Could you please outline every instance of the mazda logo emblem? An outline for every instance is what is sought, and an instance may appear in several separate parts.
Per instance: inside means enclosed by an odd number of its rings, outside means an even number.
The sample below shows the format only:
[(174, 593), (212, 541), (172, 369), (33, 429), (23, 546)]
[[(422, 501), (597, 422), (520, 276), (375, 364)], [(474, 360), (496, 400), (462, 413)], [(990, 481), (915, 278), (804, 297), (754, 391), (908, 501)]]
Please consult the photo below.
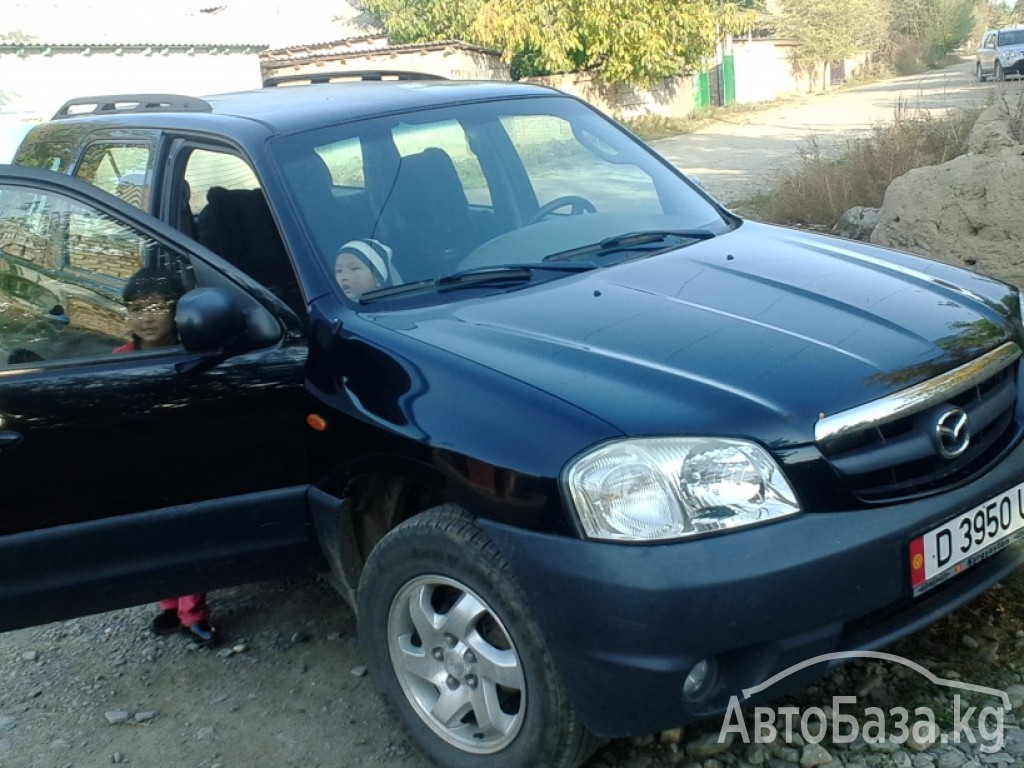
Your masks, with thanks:
[(934, 435), (939, 454), (946, 459), (954, 459), (962, 455), (970, 445), (970, 433), (967, 413), (960, 408), (951, 407), (940, 414), (936, 420)]

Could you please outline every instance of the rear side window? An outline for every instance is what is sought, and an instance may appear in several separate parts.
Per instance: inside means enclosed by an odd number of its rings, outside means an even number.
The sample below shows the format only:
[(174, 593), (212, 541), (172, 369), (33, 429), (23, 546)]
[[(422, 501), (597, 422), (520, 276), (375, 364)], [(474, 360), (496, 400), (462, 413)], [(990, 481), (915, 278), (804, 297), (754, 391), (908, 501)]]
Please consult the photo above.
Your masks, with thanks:
[(86, 149), (75, 175), (143, 210), (150, 211), (152, 148), (146, 143), (102, 143), (92, 145)]
[(19, 165), (44, 169), (62, 173), (66, 173), (74, 156), (72, 143), (60, 141), (44, 141), (34, 140), (30, 135), (20, 146), (15, 155), (14, 162)]
[(365, 189), (365, 177), (363, 171), (363, 158), (361, 144), (358, 137), (353, 137), (316, 149), (320, 160), (329, 171), (332, 185), (338, 194), (344, 191), (357, 192)]

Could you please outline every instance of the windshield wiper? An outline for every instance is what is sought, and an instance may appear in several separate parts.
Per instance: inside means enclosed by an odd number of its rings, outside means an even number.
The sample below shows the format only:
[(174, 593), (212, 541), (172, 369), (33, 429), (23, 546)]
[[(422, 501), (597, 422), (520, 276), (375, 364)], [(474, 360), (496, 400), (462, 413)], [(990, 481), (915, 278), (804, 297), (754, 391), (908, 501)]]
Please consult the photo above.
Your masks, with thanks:
[(652, 230), (626, 233), (606, 238), (598, 242), (551, 254), (543, 258), (545, 262), (568, 260), (581, 256), (601, 256), (626, 251), (637, 250), (654, 253), (674, 249), (686, 241), (700, 241), (712, 239), (716, 234), (706, 229), (694, 229), (692, 230)]
[(474, 268), (461, 271), (435, 278), (416, 281), (397, 286), (382, 288), (365, 293), (361, 298), (362, 303), (387, 298), (430, 291), (439, 293), (462, 289), (492, 285), (518, 285), (532, 282), (535, 272), (580, 272), (594, 269), (597, 265), (587, 262), (581, 262), (569, 265), (533, 264), (491, 266)]
[(485, 284), (504, 283), (511, 282), (515, 283), (530, 282), (537, 271), (558, 272), (579, 272), (596, 268), (596, 265), (589, 263), (579, 263), (571, 265), (530, 264), (493, 266), (468, 269), (440, 277), (434, 281), (439, 291), (448, 290)]

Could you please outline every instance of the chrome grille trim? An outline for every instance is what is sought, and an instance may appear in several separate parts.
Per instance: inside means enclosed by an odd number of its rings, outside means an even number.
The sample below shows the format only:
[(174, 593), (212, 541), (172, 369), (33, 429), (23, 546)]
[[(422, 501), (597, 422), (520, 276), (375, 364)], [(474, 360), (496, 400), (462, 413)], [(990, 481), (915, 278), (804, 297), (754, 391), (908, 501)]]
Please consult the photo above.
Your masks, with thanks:
[(1015, 362), (1022, 354), (1021, 348), (1014, 342), (1008, 342), (977, 359), (931, 379), (875, 401), (833, 415), (820, 417), (815, 426), (815, 441), (819, 444), (826, 443), (835, 438), (892, 422), (937, 405), (984, 382)]

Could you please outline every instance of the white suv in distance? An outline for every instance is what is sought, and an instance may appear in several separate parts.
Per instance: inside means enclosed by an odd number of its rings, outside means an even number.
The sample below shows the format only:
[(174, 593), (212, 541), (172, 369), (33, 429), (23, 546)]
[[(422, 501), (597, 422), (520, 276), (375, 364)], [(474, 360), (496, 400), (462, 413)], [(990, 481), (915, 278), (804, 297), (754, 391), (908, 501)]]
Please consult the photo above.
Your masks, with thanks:
[(1024, 75), (1024, 28), (1007, 28), (1003, 29), (986, 31), (976, 55), (976, 74), (979, 81), (985, 82), (990, 75), (1000, 81), (1005, 79), (1006, 75)]

